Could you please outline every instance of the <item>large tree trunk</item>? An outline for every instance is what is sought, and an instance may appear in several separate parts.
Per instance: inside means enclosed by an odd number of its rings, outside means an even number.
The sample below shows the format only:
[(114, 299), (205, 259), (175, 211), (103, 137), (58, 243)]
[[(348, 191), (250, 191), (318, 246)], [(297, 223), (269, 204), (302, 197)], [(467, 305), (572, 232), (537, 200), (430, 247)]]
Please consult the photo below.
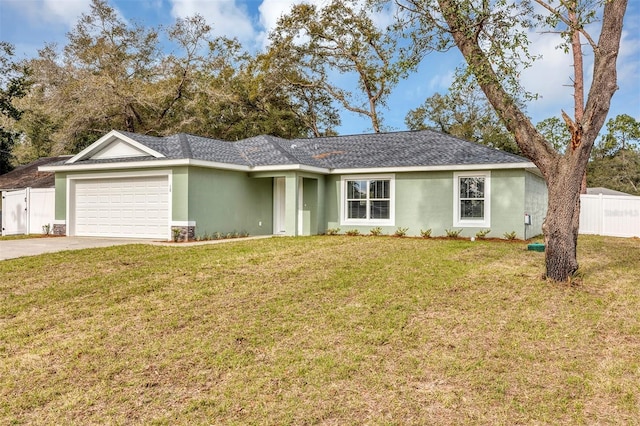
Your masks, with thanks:
[(578, 270), (577, 253), (577, 243), (579, 224), (580, 200), (580, 187), (583, 180), (570, 172), (551, 176), (547, 179), (548, 193), (548, 210), (543, 226), (546, 250), (546, 277), (558, 281), (566, 281)]

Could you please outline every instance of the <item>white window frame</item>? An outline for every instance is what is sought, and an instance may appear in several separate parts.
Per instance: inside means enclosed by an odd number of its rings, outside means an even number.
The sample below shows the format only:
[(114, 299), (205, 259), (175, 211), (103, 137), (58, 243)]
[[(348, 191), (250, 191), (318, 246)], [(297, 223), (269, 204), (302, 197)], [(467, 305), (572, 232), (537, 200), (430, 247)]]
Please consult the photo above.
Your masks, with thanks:
[[(347, 175), (341, 176), (340, 209), (341, 225), (383, 226), (395, 226), (395, 174), (386, 174), (382, 175)], [(389, 180), (389, 198), (390, 202), (388, 219), (351, 219), (347, 217), (348, 210), (347, 205), (347, 181), (353, 181), (356, 180), (364, 180), (368, 181), (375, 180)], [(369, 214), (369, 209), (367, 209), (367, 214)]]
[[(491, 228), (491, 171), (483, 171), (481, 172), (454, 172), (453, 176), (454, 180), (453, 190), (454, 194), (453, 199), (453, 227), (474, 227)], [(482, 220), (466, 219), (462, 219), (460, 216), (460, 178), (484, 178), (484, 217)]]

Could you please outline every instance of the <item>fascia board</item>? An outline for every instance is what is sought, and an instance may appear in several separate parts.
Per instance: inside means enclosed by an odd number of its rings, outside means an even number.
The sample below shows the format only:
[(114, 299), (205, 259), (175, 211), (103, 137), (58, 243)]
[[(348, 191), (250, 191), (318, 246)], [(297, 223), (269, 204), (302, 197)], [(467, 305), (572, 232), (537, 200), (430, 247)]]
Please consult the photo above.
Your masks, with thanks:
[(78, 165), (69, 163), (55, 166), (42, 166), (37, 169), (44, 172), (58, 172), (120, 169), (127, 168), (149, 168), (179, 166), (195, 166), (209, 168), (247, 172), (303, 171), (318, 174), (362, 174), (444, 171), (488, 170), (511, 169), (525, 169), (540, 176), (540, 172), (532, 162), (514, 163), (480, 164), (456, 165), (424, 166), (391, 167), (377, 168), (349, 168), (329, 169), (298, 164), (262, 166), (249, 166), (190, 159), (177, 159), (175, 160), (162, 160), (101, 163)]
[(349, 168), (331, 169), (329, 174), (352, 174), (356, 173), (360, 174), (385, 173), (396, 172), (394, 173), (411, 172), (446, 171), (486, 170), (507, 169), (526, 169), (535, 168), (534, 164), (529, 161), (524, 163), (505, 163), (483, 164), (451, 165), (425, 166), (388, 167), (380, 168)]
[(79, 165), (75, 164), (69, 164), (54, 166), (46, 166), (39, 168), (39, 171), (50, 172), (94, 171), (98, 171), (120, 169), (140, 169), (164, 167), (189, 166), (195, 166), (248, 172), (252, 170), (247, 166), (187, 159), (179, 159), (175, 160), (167, 159), (169, 160), (116, 162), (106, 163), (83, 164)]

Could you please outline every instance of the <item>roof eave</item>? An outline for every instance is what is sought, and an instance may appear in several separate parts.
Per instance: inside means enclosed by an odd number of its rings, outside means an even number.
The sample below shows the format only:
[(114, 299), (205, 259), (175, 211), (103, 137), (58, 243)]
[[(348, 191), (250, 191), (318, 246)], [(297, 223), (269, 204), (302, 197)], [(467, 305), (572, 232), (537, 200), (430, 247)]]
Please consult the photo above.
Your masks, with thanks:
[(93, 171), (101, 171), (127, 168), (125, 169), (143, 169), (163, 167), (188, 166), (195, 166), (222, 169), (226, 170), (247, 171), (251, 170), (249, 166), (198, 160), (188, 159), (157, 159), (159, 160), (143, 161), (111, 162), (107, 163), (77, 164), (68, 164), (53, 166), (46, 166), (39, 168), (39, 171), (56, 172)]
[(300, 164), (268, 165), (251, 166), (192, 159), (157, 159), (159, 160), (80, 164), (68, 164), (52, 166), (42, 166), (38, 168), (39, 171), (48, 172), (96, 171), (129, 168), (150, 168), (180, 166), (191, 166), (247, 172), (294, 171), (301, 171), (319, 174), (350, 174), (359, 173), (418, 172), (441, 171), (515, 169), (524, 169), (541, 176), (540, 172), (532, 162), (513, 163), (470, 164), (456, 165), (418, 166), (388, 167), (338, 168), (332, 169)]
[(516, 169), (526, 169), (533, 172), (534, 170), (539, 172), (535, 165), (531, 162), (523, 162), (521, 163), (501, 163), (479, 164), (440, 165), (420, 166), (383, 167), (341, 168), (331, 169), (330, 174), (372, 173), (405, 172), (420, 172), (443, 171), (476, 170)]

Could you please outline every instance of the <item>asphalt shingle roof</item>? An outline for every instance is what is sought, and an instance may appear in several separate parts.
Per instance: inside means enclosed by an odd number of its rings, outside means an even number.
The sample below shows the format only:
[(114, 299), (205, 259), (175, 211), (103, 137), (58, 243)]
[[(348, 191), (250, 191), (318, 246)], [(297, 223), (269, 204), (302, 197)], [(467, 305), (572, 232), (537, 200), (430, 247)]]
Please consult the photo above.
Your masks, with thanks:
[(282, 147), (301, 161), (301, 163), (320, 167), (335, 168), (403, 167), (418, 166), (438, 166), (529, 162), (525, 158), (430, 130), (343, 136), (296, 140)]
[[(229, 142), (181, 133), (165, 137), (156, 137), (126, 132), (120, 133), (162, 154), (169, 159), (192, 159), (246, 166), (304, 165), (330, 169), (407, 167), (416, 166), (441, 166), (522, 163), (530, 162), (525, 158), (438, 132), (429, 130), (411, 131), (289, 140), (271, 136), (262, 135), (234, 142)], [(85, 160), (81, 163), (95, 162)], [(140, 160), (147, 157), (136, 157)]]
[(43, 166), (48, 166), (56, 164), (62, 164), (70, 158), (69, 156), (60, 156), (56, 157), (51, 157), (41, 158), (31, 163), (19, 167), (7, 173), (0, 176), (0, 191), (4, 191), (18, 189), (23, 189), (28, 187), (37, 188), (53, 188), (55, 185), (55, 174), (52, 172), (42, 172), (38, 171), (38, 167)]

